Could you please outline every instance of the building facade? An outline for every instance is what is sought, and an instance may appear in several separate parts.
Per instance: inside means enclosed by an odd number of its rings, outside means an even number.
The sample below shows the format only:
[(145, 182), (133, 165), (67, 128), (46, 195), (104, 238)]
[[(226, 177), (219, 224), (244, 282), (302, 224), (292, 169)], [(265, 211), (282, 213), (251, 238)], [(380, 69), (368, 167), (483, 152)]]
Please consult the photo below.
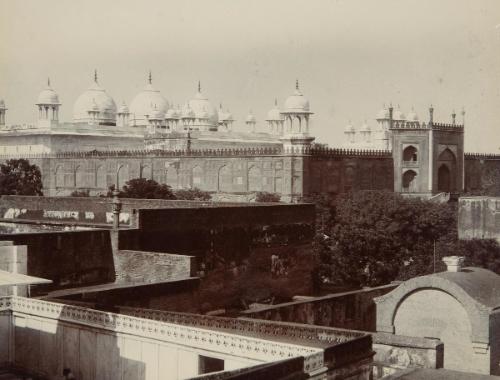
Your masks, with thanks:
[(231, 200), (252, 200), (259, 191), (279, 193), (284, 201), (296, 201), (314, 193), (337, 193), (365, 189), (383, 189), (428, 198), (440, 193), (452, 193), (481, 188), (481, 167), (500, 168), (500, 156), (464, 154), (464, 124), (457, 124), (454, 112), (450, 124), (434, 122), (434, 108), (430, 107), (428, 121), (422, 121), (413, 110), (406, 116), (399, 108), (385, 107), (376, 115), (377, 126), (373, 130), (366, 122), (359, 131), (350, 125), (345, 129), (346, 143), (343, 148), (331, 149), (316, 145), (309, 129), (312, 114), (309, 102), (296, 83), (295, 90), (279, 109), (277, 100), (265, 118), (266, 128), (259, 128), (255, 115), (250, 111), (245, 119), (245, 127), (235, 131), (233, 115), (221, 106), (217, 110), (203, 93), (200, 84), (195, 95), (181, 107), (171, 105), (153, 85), (151, 74), (145, 87), (130, 103), (130, 109), (124, 102), (119, 108), (100, 84), (96, 73), (93, 83), (76, 101), (73, 107), (73, 121), (64, 123), (59, 121), (60, 100), (49, 82), (36, 101), (39, 117), (36, 125), (10, 126), (5, 124), (7, 109), (4, 102), (0, 103), (0, 156), (2, 160), (18, 157), (28, 158), (41, 167), (46, 195), (68, 195), (77, 190), (86, 190), (95, 195), (105, 193), (111, 184), (121, 186), (132, 178), (146, 178), (170, 185), (174, 189), (197, 188), (214, 193), (214, 199)]

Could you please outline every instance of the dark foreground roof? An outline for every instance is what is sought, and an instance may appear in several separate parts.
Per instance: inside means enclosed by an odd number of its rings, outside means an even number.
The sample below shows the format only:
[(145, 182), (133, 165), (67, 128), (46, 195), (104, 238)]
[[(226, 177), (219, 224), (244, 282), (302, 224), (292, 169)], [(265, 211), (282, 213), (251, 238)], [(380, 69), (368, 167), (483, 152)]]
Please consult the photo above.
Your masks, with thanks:
[(415, 368), (400, 371), (394, 374), (384, 378), (384, 379), (389, 380), (450, 380), (500, 380), (500, 377), (496, 376), (484, 375), (469, 373), (443, 369), (431, 369)]

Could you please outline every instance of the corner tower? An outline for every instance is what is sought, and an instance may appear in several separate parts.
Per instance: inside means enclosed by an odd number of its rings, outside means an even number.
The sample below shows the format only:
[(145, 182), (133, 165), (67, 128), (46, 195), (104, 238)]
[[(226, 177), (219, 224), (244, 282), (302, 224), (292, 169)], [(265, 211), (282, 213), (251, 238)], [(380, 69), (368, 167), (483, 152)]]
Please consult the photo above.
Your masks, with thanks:
[(464, 125), (457, 124), (453, 115), (451, 124), (434, 122), (434, 109), (432, 104), (429, 109), (429, 119), (428, 123), (418, 121), (415, 117), (411, 120), (394, 120), (393, 115), (393, 108), (389, 107), (389, 121), (392, 134), (392, 149), (394, 165), (394, 191), (410, 195), (429, 196), (440, 193), (455, 193), (463, 190), (464, 146)]
[(50, 78), (48, 78), (47, 83), (47, 87), (39, 94), (36, 105), (38, 108), (38, 127), (43, 128), (50, 128), (58, 125), (59, 119), (59, 108), (61, 104), (59, 101), (58, 95), (52, 88), (50, 82)]

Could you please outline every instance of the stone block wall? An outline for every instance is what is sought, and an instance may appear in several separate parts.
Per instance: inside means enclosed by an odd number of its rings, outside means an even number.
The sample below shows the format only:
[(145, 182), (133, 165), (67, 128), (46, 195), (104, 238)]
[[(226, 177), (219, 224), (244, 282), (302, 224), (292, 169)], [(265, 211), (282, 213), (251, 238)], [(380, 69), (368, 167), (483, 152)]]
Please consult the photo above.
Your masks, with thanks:
[(54, 284), (46, 285), (39, 285), (32, 287), (32, 294), (52, 288), (84, 286), (97, 283), (110, 282), (114, 281), (115, 275), (109, 231), (103, 230), (90, 230), (86, 231), (72, 231), (25, 233), (0, 235), (0, 241), (12, 241), (14, 245), (22, 245), (27, 246), (27, 274), (52, 280)]
[(497, 239), (500, 243), (500, 198), (488, 197), (459, 197), (458, 214), (458, 228), (459, 238), (464, 239)]
[(170, 254), (166, 253), (126, 250), (118, 250), (114, 255), (114, 262), (117, 282), (156, 282), (187, 278), (196, 276), (195, 258), (191, 256)]
[(241, 313), (244, 317), (278, 321), (283, 321), (358, 330), (371, 331), (375, 331), (376, 327), (376, 308), (373, 299), (389, 292), (397, 286), (392, 284), (373, 288), (329, 295), (321, 297), (313, 297), (309, 299), (291, 302), (268, 306), (264, 306), (254, 310), (248, 310)]

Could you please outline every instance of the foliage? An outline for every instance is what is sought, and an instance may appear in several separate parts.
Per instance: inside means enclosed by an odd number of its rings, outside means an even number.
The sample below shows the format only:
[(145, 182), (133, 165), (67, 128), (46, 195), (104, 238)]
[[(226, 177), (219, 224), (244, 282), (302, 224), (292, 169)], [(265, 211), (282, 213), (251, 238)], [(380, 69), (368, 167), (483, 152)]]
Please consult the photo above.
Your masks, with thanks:
[(42, 186), (43, 188), (41, 174), (39, 167), (33, 164), (33, 166), (27, 159), (11, 159), (0, 165), (0, 195), (43, 195)]
[(257, 192), (256, 195), (255, 201), (258, 202), (280, 202), (281, 197), (279, 194), (267, 192)]
[[(127, 198), (157, 199), (175, 199), (174, 194), (169, 186), (165, 184), (159, 184), (155, 181), (150, 179), (136, 178), (137, 179), (132, 179), (126, 182), (119, 194), (120, 197)], [(114, 189), (113, 185), (107, 193), (112, 196), (112, 192)]]
[(211, 199), (211, 196), (209, 192), (203, 191), (197, 188), (194, 188), (190, 189), (183, 189), (175, 191), (174, 195), (175, 199), (182, 200), (207, 201)]
[[(119, 193), (119, 197), (128, 198), (157, 199), (166, 199), (173, 200), (177, 199), (182, 200), (186, 200), (207, 201), (211, 199), (210, 193), (201, 190), (197, 188), (182, 190), (172, 191), (171, 187), (165, 184), (160, 184), (150, 179), (138, 178), (127, 181), (125, 185)], [(115, 186), (111, 184), (105, 197), (112, 197)]]
[(90, 191), (88, 190), (75, 190), (69, 195), (72, 197), (89, 197), (90, 195)]
[(457, 242), (456, 223), (456, 207), (449, 204), (441, 204), (415, 199), (403, 198), (395, 193), (384, 191), (360, 191), (339, 196), (334, 207), (330, 223), (325, 229), (325, 233), (317, 236), (314, 243), (315, 249), (321, 263), (316, 274), (334, 284), (357, 286), (374, 286), (386, 283), (396, 279), (402, 279), (416, 275), (428, 273), (433, 270), (434, 242), (441, 248), (451, 250), (453, 246), (450, 242)]
[(500, 196), (500, 168), (494, 167), (483, 166), (481, 170), (481, 188), (476, 195), (495, 196)]

